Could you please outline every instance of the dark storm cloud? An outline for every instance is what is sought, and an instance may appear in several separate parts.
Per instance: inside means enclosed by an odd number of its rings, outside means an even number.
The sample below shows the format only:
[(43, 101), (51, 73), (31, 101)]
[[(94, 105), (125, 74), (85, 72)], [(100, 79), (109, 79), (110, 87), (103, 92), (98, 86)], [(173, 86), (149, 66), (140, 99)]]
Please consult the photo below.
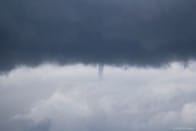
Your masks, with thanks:
[(90, 0), (41, 0), (37, 1), (33, 0), (26, 0), (12, 1), (0, 0), (0, 7), (0, 70), (8, 70), (18, 65), (24, 64), (29, 65), (36, 65), (45, 62), (53, 61), (63, 63), (77, 62), (88, 63), (124, 64), (131, 64), (140, 66), (151, 65), (160, 65), (171, 61), (178, 60), (182, 61), (190, 59), (195, 59), (196, 55), (196, 48), (195, 39), (196, 29), (195, 6), (196, 2), (193, 0), (147, 0)]

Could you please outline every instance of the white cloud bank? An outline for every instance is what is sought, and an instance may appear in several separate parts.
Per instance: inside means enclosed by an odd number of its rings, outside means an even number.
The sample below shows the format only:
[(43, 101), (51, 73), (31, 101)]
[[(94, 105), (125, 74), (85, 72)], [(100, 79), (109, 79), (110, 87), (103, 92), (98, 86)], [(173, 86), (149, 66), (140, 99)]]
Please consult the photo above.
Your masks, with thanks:
[(104, 76), (100, 80), (97, 75), (97, 68), (90, 66), (77, 65), (69, 66), (60, 66), (47, 64), (34, 68), (20, 67), (6, 75), (0, 75), (0, 104), (2, 108), (0, 112), (0, 127), (2, 131), (10, 130), (23, 131), (47, 131), (45, 130), (54, 131), (111, 131), (141, 131), (146, 130), (153, 131), (172, 130), (177, 128), (192, 129), (196, 129), (196, 87), (195, 89), (196, 81), (196, 63), (192, 62), (186, 69), (178, 63), (174, 63), (170, 66), (166, 68), (141, 68), (131, 67), (127, 70), (106, 66), (104, 69)]

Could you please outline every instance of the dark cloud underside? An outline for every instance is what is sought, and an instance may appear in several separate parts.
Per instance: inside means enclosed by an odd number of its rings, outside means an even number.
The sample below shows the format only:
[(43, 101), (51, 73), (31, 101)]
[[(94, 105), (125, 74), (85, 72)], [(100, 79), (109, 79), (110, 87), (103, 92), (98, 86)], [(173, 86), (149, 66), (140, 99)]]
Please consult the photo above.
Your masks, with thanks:
[(131, 64), (140, 66), (151, 65), (160, 65), (171, 61), (178, 60), (182, 61), (190, 59), (195, 59), (196, 55), (196, 43), (195, 45), (196, 23), (195, 10), (196, 1), (192, 0), (144, 0), (58, 0), (24, 0), (14, 1), (0, 0), (0, 7), (0, 70), (8, 70), (20, 64), (35, 65), (44, 62), (56, 61), (62, 63), (76, 62), (89, 63), (124, 64)]

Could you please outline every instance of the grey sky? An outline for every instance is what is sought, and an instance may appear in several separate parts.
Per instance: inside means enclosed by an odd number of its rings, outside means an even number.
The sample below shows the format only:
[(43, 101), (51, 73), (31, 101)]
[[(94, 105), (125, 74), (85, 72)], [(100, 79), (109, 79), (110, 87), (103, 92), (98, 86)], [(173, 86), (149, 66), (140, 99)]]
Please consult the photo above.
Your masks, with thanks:
[(31, 66), (38, 65), (45, 62), (57, 62), (62, 64), (73, 63), (89, 63), (87, 64), (101, 63), (119, 65), (127, 64), (131, 65), (144, 66), (148, 65), (153, 66), (159, 66), (174, 61), (185, 61), (195, 59), (196, 54), (195, 37), (196, 25), (195, 8), (196, 2), (193, 0), (127, 0), (54, 0), (41, 0), (37, 1), (33, 0), (23, 1), (25, 0), (14, 1), (0, 0), (0, 63), (0, 71), (8, 71), (19, 65), (27, 65)]
[(34, 68), (21, 67), (16, 70), (14, 70), (7, 75), (1, 75), (0, 78), (0, 101), (1, 107), (0, 116), (1, 130), (4, 131), (40, 131), (60, 131), (64, 130), (79, 131), (79, 130), (86, 131), (90, 130), (101, 131), (115, 130), (128, 131), (130, 130), (135, 131), (158, 131), (173, 130), (173, 128), (195, 128), (196, 102), (195, 76), (196, 66), (195, 62), (193, 62), (186, 69), (178, 63), (173, 63), (170, 67), (157, 69), (151, 68), (142, 68), (132, 67), (125, 71), (121, 68), (105, 67), (104, 77), (101, 81), (97, 75), (97, 68), (90, 66), (84, 66), (80, 65), (70, 66), (44, 65)]
[[(196, 16), (196, 0), (0, 0), (0, 131), (117, 131), (172, 131), (177, 129), (192, 130), (196, 130), (196, 91), (195, 87), (196, 69)], [(97, 75), (103, 76), (101, 80)]]

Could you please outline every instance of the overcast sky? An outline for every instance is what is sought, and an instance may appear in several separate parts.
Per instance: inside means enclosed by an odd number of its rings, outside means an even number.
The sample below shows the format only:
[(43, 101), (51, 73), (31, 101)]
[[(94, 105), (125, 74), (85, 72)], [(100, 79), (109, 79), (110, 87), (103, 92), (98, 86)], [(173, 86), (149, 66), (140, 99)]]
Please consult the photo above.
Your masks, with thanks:
[(172, 131), (178, 128), (190, 128), (195, 130), (196, 114), (196, 91), (195, 87), (196, 67), (196, 63), (192, 62), (188, 68), (184, 68), (180, 63), (172, 63), (169, 67), (156, 69), (152, 68), (147, 69), (143, 68), (132, 67), (127, 69), (117, 68), (106, 66), (104, 70), (104, 74), (101, 80), (98, 76), (96, 67), (79, 65), (64, 66), (50, 65), (46, 64), (35, 68), (21, 67), (10, 72), (9, 74), (0, 76), (0, 101), (1, 107), (0, 116), (0, 127), (1, 131), (60, 131), (64, 130), (75, 131), (121, 131)]
[(0, 58), (0, 71), (8, 71), (19, 65), (27, 65), (31, 66), (38, 65), (45, 62), (55, 62), (63, 64), (72, 63), (83, 63), (87, 64), (102, 63), (116, 65), (126, 64), (140, 66), (160, 66), (175, 61), (181, 61), (194, 60), (196, 56), (196, 45), (195, 43), (196, 25), (195, 9), (196, 1), (194, 0), (111, 0), (41, 0), (37, 1), (33, 0), (22, 0), (14, 1), (0, 0)]
[(185, 131), (196, 130), (196, 91), (195, 87), (196, 69), (196, 14), (196, 0), (15, 0), (0, 0), (0, 131), (171, 131), (181, 130)]

